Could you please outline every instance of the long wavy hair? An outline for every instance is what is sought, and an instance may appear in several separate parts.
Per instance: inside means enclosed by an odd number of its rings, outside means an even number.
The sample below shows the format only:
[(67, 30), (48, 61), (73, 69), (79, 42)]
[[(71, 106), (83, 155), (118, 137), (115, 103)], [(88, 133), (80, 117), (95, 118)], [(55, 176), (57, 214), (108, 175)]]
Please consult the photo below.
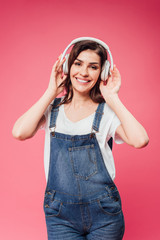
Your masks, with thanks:
[[(77, 42), (73, 47), (70, 53), (68, 61), (68, 73), (66, 79), (61, 83), (59, 87), (63, 86), (66, 92), (66, 93), (61, 103), (59, 104), (65, 104), (71, 102), (73, 97), (73, 91), (72, 84), (70, 78), (70, 71), (71, 67), (75, 60), (82, 51), (87, 50), (92, 50), (97, 53), (100, 57), (101, 61), (101, 70), (104, 63), (107, 59), (107, 53), (104, 47), (99, 44), (96, 42), (89, 40), (82, 40), (84, 41)], [(90, 91), (90, 97), (95, 103), (99, 103), (104, 102), (104, 98), (102, 96), (100, 92), (99, 85), (100, 85), (101, 77), (100, 79), (101, 73), (96, 83)]]

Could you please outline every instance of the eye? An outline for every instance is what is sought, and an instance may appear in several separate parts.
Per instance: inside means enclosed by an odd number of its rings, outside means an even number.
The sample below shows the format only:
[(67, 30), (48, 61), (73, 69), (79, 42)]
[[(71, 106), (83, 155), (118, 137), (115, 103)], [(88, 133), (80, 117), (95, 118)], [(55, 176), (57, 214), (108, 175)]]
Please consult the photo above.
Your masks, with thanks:
[(99, 68), (97, 66), (93, 65), (91, 65), (91, 67), (93, 70), (97, 70)]
[(80, 66), (82, 64), (79, 62), (75, 62), (73, 63), (77, 66)]

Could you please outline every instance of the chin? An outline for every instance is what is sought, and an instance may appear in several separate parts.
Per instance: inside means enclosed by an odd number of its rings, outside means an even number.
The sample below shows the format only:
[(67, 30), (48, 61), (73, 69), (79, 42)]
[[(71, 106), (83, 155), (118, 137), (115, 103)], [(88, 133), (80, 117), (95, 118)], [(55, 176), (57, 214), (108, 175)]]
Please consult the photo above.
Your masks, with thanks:
[(96, 84), (88, 86), (84, 85), (80, 85), (74, 84), (73, 86), (72, 84), (74, 91), (76, 91), (82, 93), (89, 93), (91, 90), (95, 85)]
[(88, 95), (89, 94), (91, 89), (86, 89), (82, 88), (84, 89), (80, 88), (75, 88), (74, 86), (73, 91), (74, 92), (78, 92), (76, 93), (84, 94)]

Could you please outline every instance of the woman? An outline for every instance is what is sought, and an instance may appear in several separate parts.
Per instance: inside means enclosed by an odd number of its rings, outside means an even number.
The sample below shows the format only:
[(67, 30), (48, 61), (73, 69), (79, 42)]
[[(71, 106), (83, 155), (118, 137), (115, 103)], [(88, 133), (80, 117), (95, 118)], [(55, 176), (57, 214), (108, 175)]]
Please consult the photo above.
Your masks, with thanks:
[[(45, 168), (47, 181), (47, 185), (45, 193), (44, 206), (48, 235), (48, 240), (55, 239), (53, 240), (63, 239), (67, 240), (76, 239), (99, 239), (119, 240), (123, 238), (124, 232), (124, 219), (122, 209), (120, 196), (116, 186), (113, 181), (115, 177), (115, 170), (112, 152), (107, 142), (111, 137), (118, 143), (124, 142), (136, 148), (141, 148), (147, 145), (149, 140), (146, 132), (142, 125), (137, 121), (121, 102), (118, 95), (121, 83), (121, 78), (118, 70), (115, 65), (110, 71), (108, 78), (103, 76), (102, 72), (107, 59), (106, 49), (101, 45), (97, 39), (84, 39), (86, 40), (76, 41), (70, 53), (69, 58), (60, 60), (64, 56), (60, 56), (53, 67), (48, 88), (38, 102), (34, 105), (23, 115), (16, 122), (13, 129), (13, 136), (18, 139), (23, 140), (32, 137), (41, 126), (45, 124), (46, 133), (45, 148)], [(62, 68), (65, 64), (66, 60), (68, 69), (64, 74)], [(61, 98), (56, 97), (65, 90), (65, 96)]]

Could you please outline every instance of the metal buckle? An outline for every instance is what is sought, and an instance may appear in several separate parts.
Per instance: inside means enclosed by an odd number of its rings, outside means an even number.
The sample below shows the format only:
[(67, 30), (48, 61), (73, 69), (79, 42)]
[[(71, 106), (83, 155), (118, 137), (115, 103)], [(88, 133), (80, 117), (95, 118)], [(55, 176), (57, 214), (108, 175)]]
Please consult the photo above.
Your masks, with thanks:
[(94, 137), (96, 132), (97, 132), (99, 131), (95, 131), (92, 127), (91, 130), (90, 138), (93, 138)]
[(55, 127), (49, 128), (53, 137), (55, 136), (55, 132), (56, 124)]

